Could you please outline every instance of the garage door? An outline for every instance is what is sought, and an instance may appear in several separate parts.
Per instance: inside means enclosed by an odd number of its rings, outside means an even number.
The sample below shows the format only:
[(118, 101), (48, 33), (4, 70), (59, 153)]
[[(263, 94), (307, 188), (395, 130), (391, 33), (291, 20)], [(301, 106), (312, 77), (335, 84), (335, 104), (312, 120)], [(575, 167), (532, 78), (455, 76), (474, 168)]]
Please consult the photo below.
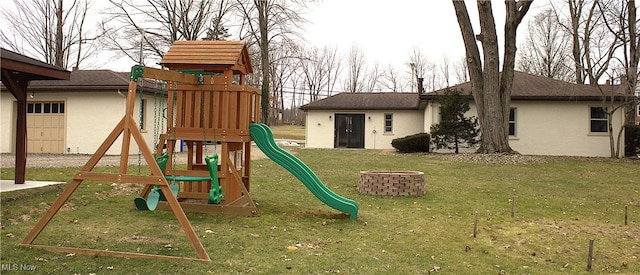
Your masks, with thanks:
[(64, 153), (65, 145), (64, 136), (65, 138), (65, 107), (64, 102), (29, 102), (27, 105), (27, 125), (28, 153)]

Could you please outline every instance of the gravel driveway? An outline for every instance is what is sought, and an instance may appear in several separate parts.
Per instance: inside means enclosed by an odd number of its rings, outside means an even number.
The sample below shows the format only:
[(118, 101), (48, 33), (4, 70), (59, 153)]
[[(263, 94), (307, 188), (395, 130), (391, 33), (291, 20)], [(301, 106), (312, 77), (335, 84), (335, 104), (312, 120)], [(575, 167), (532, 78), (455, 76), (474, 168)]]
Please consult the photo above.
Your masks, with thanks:
[[(27, 159), (27, 168), (69, 167), (83, 167), (92, 155), (84, 154), (28, 154)], [(105, 155), (99, 162), (97, 166), (119, 166), (120, 162), (120, 155)], [(11, 154), (0, 154), (0, 168), (11, 168), (15, 167), (15, 155)], [(261, 152), (257, 146), (252, 146), (252, 159), (257, 159), (266, 158), (266, 156)], [(177, 163), (186, 164), (187, 153), (178, 153), (175, 155)], [(138, 161), (138, 154), (129, 156), (129, 165), (137, 165)], [(146, 165), (144, 158), (140, 156), (141, 165)], [(213, 154), (214, 150), (208, 149), (209, 153)]]

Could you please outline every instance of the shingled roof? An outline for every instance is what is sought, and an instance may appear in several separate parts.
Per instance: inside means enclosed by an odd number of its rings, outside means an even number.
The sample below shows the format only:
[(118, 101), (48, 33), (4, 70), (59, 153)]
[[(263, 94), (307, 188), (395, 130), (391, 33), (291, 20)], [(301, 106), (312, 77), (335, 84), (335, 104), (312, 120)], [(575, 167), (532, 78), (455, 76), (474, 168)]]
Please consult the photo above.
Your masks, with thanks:
[(97, 90), (107, 89), (112, 90), (127, 87), (129, 83), (129, 79), (122, 73), (118, 73), (108, 70), (79, 70), (71, 72), (71, 80), (43, 80), (31, 82), (30, 89), (39, 90), (47, 90), (51, 89), (56, 90)]
[[(511, 100), (563, 100), (586, 101), (602, 100), (602, 94), (598, 88), (588, 85), (571, 83), (546, 77), (515, 71), (514, 77)], [(612, 93), (616, 95), (622, 96), (620, 85), (600, 85), (604, 93)], [(471, 93), (471, 82), (467, 82), (449, 87), (449, 89), (457, 89), (468, 95)], [(443, 94), (447, 88), (427, 93), (421, 95), (421, 99), (434, 99), (438, 94)]]
[(299, 108), (305, 111), (310, 110), (418, 110), (422, 107), (419, 104), (419, 95), (416, 93), (341, 93), (336, 95), (306, 104)]
[[(126, 92), (129, 86), (129, 72), (116, 72), (109, 70), (78, 70), (70, 72), (71, 78), (68, 80), (40, 80), (32, 81), (27, 89), (31, 92), (84, 92), (88, 91), (101, 92), (112, 92), (118, 90)], [(143, 91), (146, 93), (162, 92), (161, 87), (156, 87), (154, 80), (150, 79), (142, 86), (138, 86), (138, 91)]]

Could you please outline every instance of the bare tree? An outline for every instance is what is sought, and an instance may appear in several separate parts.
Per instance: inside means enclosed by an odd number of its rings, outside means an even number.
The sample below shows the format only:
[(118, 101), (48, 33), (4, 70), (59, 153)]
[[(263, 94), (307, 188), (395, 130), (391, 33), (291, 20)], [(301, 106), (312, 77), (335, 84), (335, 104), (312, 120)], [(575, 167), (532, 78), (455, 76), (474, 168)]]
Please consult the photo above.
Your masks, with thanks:
[(333, 92), (338, 79), (340, 74), (342, 70), (342, 66), (341, 57), (336, 46), (329, 47), (325, 46), (323, 49), (323, 58), (326, 62), (328, 80), (327, 78), (327, 96), (331, 96)]
[(599, 1), (593, 0), (565, 0), (569, 8), (569, 14), (565, 16), (560, 8), (554, 8), (561, 24), (571, 36), (572, 40), (572, 55), (574, 63), (574, 70), (576, 83), (581, 84), (587, 83), (591, 85), (595, 86), (606, 73), (609, 67), (609, 64), (619, 44), (610, 32), (606, 29), (602, 12), (598, 8)]
[(296, 70), (298, 65), (297, 59), (295, 58), (299, 49), (296, 44), (291, 44), (286, 47), (275, 49), (270, 52), (271, 67), (270, 71), (272, 76), (270, 80), (273, 84), (272, 88), (273, 92), (271, 106), (271, 115), (272, 121), (269, 122), (277, 124), (282, 122), (285, 106), (284, 107), (285, 99), (284, 93), (285, 86)]
[(79, 68), (81, 63), (89, 57), (95, 50), (93, 42), (100, 37), (100, 33), (91, 33), (85, 26), (87, 14), (91, 3), (87, 1), (77, 0), (70, 1), (56, 0), (39, 0), (17, 1), (13, 0), (16, 10), (2, 9), (1, 13), (6, 24), (5, 28), (0, 29), (0, 42), (6, 47), (17, 52), (38, 58), (49, 64), (68, 69), (72, 67)]
[(364, 90), (364, 79), (366, 70), (365, 65), (365, 57), (360, 47), (355, 44), (352, 46), (348, 55), (348, 65), (347, 78), (343, 80), (342, 86), (344, 91), (352, 93), (361, 92)]
[(409, 80), (411, 92), (417, 92), (417, 84), (418, 78), (426, 78), (427, 74), (431, 73), (435, 66), (428, 58), (425, 54), (424, 55), (418, 46), (413, 46), (409, 54), (409, 65), (411, 70)]
[[(570, 32), (572, 39), (572, 52), (575, 68), (574, 70), (575, 74), (575, 82), (579, 84), (585, 84), (584, 72), (585, 73), (584, 67), (582, 45), (581, 47), (582, 42), (580, 36), (581, 35), (580, 31), (581, 25), (585, 24), (582, 22), (590, 22), (586, 24), (589, 25), (593, 17), (593, 12), (595, 9), (595, 1), (593, 2), (585, 20), (583, 20), (583, 10), (585, 7), (585, 0), (566, 0), (569, 7), (569, 11), (570, 27), (567, 28)], [(586, 36), (589, 32), (589, 28), (584, 28)]]
[(325, 46), (321, 49), (311, 47), (304, 50), (299, 58), (301, 70), (300, 70), (304, 80), (303, 82), (309, 94), (311, 102), (318, 100), (322, 97), (322, 93), (324, 90), (326, 96), (331, 96), (332, 94), (342, 68), (340, 57), (336, 47)]
[[(108, 17), (103, 23), (103, 28), (108, 34), (108, 47), (121, 53), (140, 64), (145, 64), (145, 57), (154, 60), (159, 60), (176, 40), (196, 40), (206, 36), (207, 26), (211, 21), (213, 0), (190, 0), (180, 1), (148, 0), (142, 1), (126, 0), (117, 1), (110, 0), (111, 6)], [(143, 49), (144, 53), (140, 53), (141, 36), (144, 40)], [(222, 7), (228, 7), (219, 2)], [(226, 0), (218, 0), (223, 2)]]
[(329, 73), (326, 64), (327, 60), (324, 58), (323, 51), (317, 48), (312, 47), (302, 51), (303, 56), (300, 57), (300, 67), (304, 85), (309, 95), (310, 102), (316, 101), (320, 99), (320, 94), (326, 87), (328, 83)]
[(382, 73), (380, 82), (379, 82), (382, 89), (393, 92), (402, 92), (404, 88), (403, 82), (402, 82), (400, 73), (393, 65), (388, 65), (386, 70)]
[[(304, 119), (302, 115), (303, 111), (296, 107), (303, 105), (297, 103), (298, 97), (298, 88), (302, 79), (302, 75), (300, 72), (301, 69), (300, 66), (296, 66), (296, 71), (292, 75), (288, 82), (291, 86), (291, 104), (289, 110), (290, 115), (285, 117), (285, 123), (290, 123), (300, 125), (304, 125)], [(304, 97), (304, 93), (301, 93), (300, 98)]]
[(378, 88), (382, 72), (380, 70), (380, 66), (378, 62), (376, 61), (373, 65), (366, 70), (366, 73), (364, 79), (363, 92), (373, 93)]
[(278, 43), (284, 44), (289, 43), (295, 43), (295, 38), (299, 36), (298, 31), (306, 21), (301, 15), (306, 6), (305, 1), (289, 0), (236, 0), (238, 11), (241, 14), (242, 20), (241, 28), (239, 34), (241, 39), (248, 39), (250, 44), (256, 44), (260, 50), (260, 68), (262, 76), (262, 82), (261, 86), (262, 94), (261, 98), (262, 116), (262, 121), (269, 121), (269, 104), (270, 84), (269, 79), (271, 64), (269, 56), (269, 52), (273, 46)]
[(220, 0), (216, 3), (212, 3), (212, 5), (215, 5), (214, 10), (215, 14), (210, 20), (210, 24), (206, 32), (206, 36), (202, 38), (205, 40), (225, 40), (232, 35), (229, 32), (228, 26), (230, 25), (230, 21), (228, 18), (231, 12), (235, 6), (235, 3), (230, 0)]
[[(482, 135), (479, 152), (488, 153), (513, 152), (508, 143), (508, 121), (511, 92), (513, 82), (516, 48), (516, 29), (529, 9), (532, 3), (531, 1), (505, 1), (506, 10), (504, 32), (504, 50), (502, 70), (500, 73), (500, 62), (497, 36), (491, 1), (487, 0), (478, 0), (477, 2), (481, 33), (476, 35), (472, 26), (465, 2), (452, 0), (465, 46), (468, 65), (473, 95), (479, 118), (479, 122)], [(483, 57), (481, 58), (476, 40), (480, 41), (483, 51)]]
[(457, 83), (463, 83), (469, 81), (469, 71), (467, 63), (467, 58), (464, 56), (456, 62), (454, 64), (454, 72), (456, 79)]
[(546, 9), (535, 15), (534, 20), (529, 22), (525, 41), (520, 47), (524, 50), (518, 51), (518, 69), (525, 72), (566, 81), (572, 81), (572, 66), (566, 66), (571, 63), (570, 46), (570, 36), (565, 32), (556, 15), (554, 9)]
[[(619, 76), (621, 85), (623, 90), (623, 94), (608, 93), (601, 88), (600, 89), (603, 93), (603, 101), (609, 102), (608, 113), (608, 117), (613, 118), (616, 111), (625, 111), (623, 126), (617, 134), (617, 139), (614, 139), (612, 119), (608, 119), (608, 128), (610, 143), (611, 157), (621, 157), (621, 147), (620, 149), (622, 135), (627, 124), (634, 122), (636, 105), (638, 105), (638, 98), (635, 94), (637, 86), (638, 76), (638, 66), (640, 59), (640, 41), (637, 26), (637, 9), (634, 0), (627, 0), (625, 1), (599, 1), (597, 4), (599, 10), (603, 16), (603, 21), (610, 34), (614, 36), (617, 43), (617, 55), (612, 58), (611, 65), (620, 69), (612, 68), (613, 72), (608, 74), (613, 78), (614, 73)], [(617, 103), (614, 99), (615, 95), (623, 99)]]
[(425, 74), (421, 77), (424, 79), (424, 89), (431, 91), (437, 90), (444, 87), (444, 79), (436, 63), (429, 62), (427, 65)]
[(441, 62), (438, 67), (441, 74), (445, 82), (445, 86), (448, 87), (451, 85), (450, 82), (451, 68), (451, 64), (450, 60), (448, 56), (443, 56)]

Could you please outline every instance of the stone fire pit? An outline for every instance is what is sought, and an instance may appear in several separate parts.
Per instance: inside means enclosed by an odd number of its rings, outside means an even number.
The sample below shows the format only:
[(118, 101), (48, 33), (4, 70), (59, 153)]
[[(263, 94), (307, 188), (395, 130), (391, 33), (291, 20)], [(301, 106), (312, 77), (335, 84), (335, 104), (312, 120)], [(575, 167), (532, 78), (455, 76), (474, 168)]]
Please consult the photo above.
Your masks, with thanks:
[(395, 196), (424, 195), (426, 192), (425, 188), (424, 173), (417, 171), (362, 171), (360, 173), (360, 177), (358, 185), (358, 191), (366, 194)]

